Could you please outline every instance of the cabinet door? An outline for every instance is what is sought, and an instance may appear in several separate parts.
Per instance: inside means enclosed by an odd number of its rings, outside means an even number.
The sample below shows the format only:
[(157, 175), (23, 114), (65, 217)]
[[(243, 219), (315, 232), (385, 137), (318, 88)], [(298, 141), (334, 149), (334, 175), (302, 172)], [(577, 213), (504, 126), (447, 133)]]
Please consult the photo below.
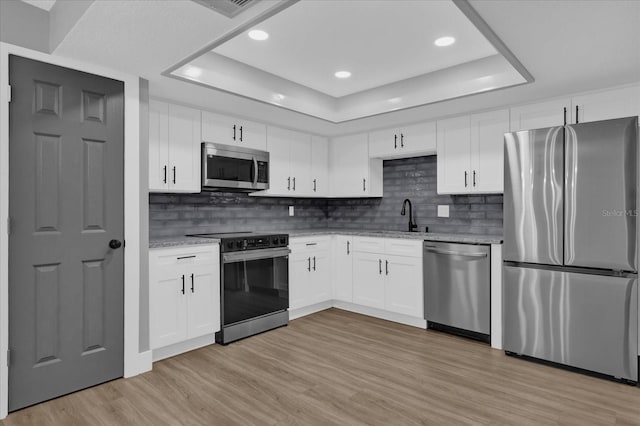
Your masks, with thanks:
[(267, 146), (269, 153), (269, 194), (288, 195), (292, 193), (292, 186), (290, 168), (290, 144), (289, 131), (280, 128), (272, 127), (268, 127), (268, 141)]
[(355, 253), (353, 260), (353, 303), (380, 309), (384, 309), (384, 299), (385, 295), (384, 284), (383, 256), (374, 254)]
[(311, 183), (312, 187), (311, 189), (314, 196), (322, 197), (329, 195), (329, 146), (327, 138), (312, 136), (311, 143)]
[(406, 157), (412, 156), (436, 154), (436, 122), (426, 122), (404, 127), (399, 132), (399, 143), (402, 155)]
[(385, 129), (369, 133), (369, 156), (372, 158), (391, 158), (400, 154), (401, 147), (399, 130), (396, 127), (391, 129)]
[(328, 251), (316, 251), (311, 254), (311, 282), (309, 298), (309, 304), (315, 304), (331, 300), (332, 292), (332, 287), (330, 279), (330, 257)]
[(399, 256), (386, 256), (383, 267), (386, 280), (385, 285), (385, 294), (384, 298), (386, 310), (418, 318), (423, 318), (423, 307), (424, 303), (423, 292), (423, 282), (422, 259)]
[(333, 283), (333, 298), (340, 301), (353, 302), (353, 241), (351, 237), (337, 235), (334, 240), (332, 248), (333, 258), (332, 285)]
[(348, 136), (333, 138), (330, 143), (330, 151), (331, 189), (332, 195), (340, 197), (349, 196), (359, 197), (367, 195), (370, 188), (369, 175), (369, 165), (368, 142), (367, 134), (357, 134)]
[(156, 267), (152, 264), (150, 279), (150, 340), (151, 350), (176, 343), (187, 339), (187, 295), (182, 293), (182, 280), (185, 275), (184, 271), (168, 267)]
[(471, 115), (471, 162), (470, 185), (475, 192), (484, 193), (502, 193), (504, 189), (504, 133), (509, 132), (509, 110), (504, 109), (480, 114)]
[(262, 150), (267, 150), (266, 132), (266, 125), (246, 120), (238, 121), (236, 129), (236, 137), (239, 142), (239, 146), (255, 149)]
[(211, 142), (221, 144), (236, 145), (236, 142), (239, 142), (239, 130), (235, 118), (206, 111), (202, 111), (201, 115), (202, 119), (201, 129), (203, 142)]
[(220, 275), (218, 262), (216, 264), (193, 267), (188, 271), (187, 286), (185, 290), (188, 296), (188, 338), (193, 338), (208, 334), (212, 334), (220, 329), (220, 290), (219, 279)]
[(290, 132), (290, 171), (292, 179), (292, 183), (291, 187), (293, 195), (300, 196), (308, 196), (313, 195), (311, 177), (311, 136), (300, 132)]
[(200, 161), (201, 129), (201, 122), (200, 111), (198, 110), (177, 105), (169, 104), (168, 132), (169, 136), (169, 169), (168, 174), (169, 190), (175, 192), (200, 192), (201, 188), (201, 166)]
[(640, 86), (632, 86), (572, 97), (572, 111), (575, 118), (576, 107), (578, 107), (578, 123), (611, 119), (632, 116), (636, 116), (640, 114)]
[(290, 309), (297, 309), (308, 305), (310, 297), (310, 280), (311, 256), (292, 253), (289, 258), (289, 303)]
[(150, 100), (149, 105), (149, 190), (152, 192), (166, 192), (168, 188), (169, 149), (168, 140), (168, 104), (160, 101)]
[(572, 122), (571, 100), (568, 98), (561, 98), (534, 104), (525, 105), (514, 107), (510, 109), (510, 131), (513, 132), (523, 130), (528, 130), (558, 126), (564, 125), (564, 111), (566, 108), (566, 114), (567, 124)]
[(467, 193), (471, 192), (470, 179), (469, 173), (470, 167), (470, 116), (464, 116), (450, 119), (437, 121), (437, 194), (454, 194)]

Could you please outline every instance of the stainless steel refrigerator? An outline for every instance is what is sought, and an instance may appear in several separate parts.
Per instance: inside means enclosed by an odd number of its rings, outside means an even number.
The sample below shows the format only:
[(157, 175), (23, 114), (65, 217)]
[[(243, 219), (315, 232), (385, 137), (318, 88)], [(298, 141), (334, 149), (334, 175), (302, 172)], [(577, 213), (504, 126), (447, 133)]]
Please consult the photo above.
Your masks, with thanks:
[(508, 352), (550, 361), (631, 381), (638, 382), (638, 218), (637, 212), (638, 164), (638, 118), (632, 117), (505, 134), (504, 249), (503, 283), (504, 347)]

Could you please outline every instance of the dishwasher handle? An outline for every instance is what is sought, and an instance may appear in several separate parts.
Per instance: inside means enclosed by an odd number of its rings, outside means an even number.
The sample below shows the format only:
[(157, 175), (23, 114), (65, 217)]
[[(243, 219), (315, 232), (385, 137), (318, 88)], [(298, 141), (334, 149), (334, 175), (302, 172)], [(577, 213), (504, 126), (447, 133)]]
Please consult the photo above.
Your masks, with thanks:
[(469, 253), (437, 249), (435, 247), (425, 246), (425, 251), (433, 253), (448, 255), (460, 256), (465, 257), (481, 258), (489, 256), (486, 252), (481, 253)]

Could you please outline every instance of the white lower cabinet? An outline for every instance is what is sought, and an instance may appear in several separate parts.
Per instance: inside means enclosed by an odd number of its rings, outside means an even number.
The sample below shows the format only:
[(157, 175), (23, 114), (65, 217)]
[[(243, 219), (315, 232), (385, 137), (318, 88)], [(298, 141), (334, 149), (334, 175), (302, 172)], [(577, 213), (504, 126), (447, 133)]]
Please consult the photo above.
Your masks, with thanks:
[(423, 317), (424, 306), (423, 291), (423, 265), (422, 258), (416, 258), (401, 256), (386, 256), (385, 263), (385, 276), (386, 280), (385, 287), (385, 310), (402, 314), (414, 317)]
[(289, 258), (289, 308), (293, 310), (332, 300), (330, 249), (330, 237), (323, 236), (318, 238), (290, 238), (290, 244), (291, 254)]
[(149, 269), (150, 315), (150, 341), (151, 349), (157, 349), (198, 337), (214, 333), (220, 330), (220, 294), (219, 245), (198, 245), (175, 248), (164, 248), (150, 249)]
[(385, 305), (385, 281), (383, 273), (383, 256), (378, 254), (364, 253), (355, 253), (353, 263), (353, 303), (374, 308), (384, 309)]
[(332, 244), (333, 265), (332, 270), (332, 291), (334, 300), (349, 302), (353, 302), (353, 238), (349, 236), (336, 235), (333, 239)]

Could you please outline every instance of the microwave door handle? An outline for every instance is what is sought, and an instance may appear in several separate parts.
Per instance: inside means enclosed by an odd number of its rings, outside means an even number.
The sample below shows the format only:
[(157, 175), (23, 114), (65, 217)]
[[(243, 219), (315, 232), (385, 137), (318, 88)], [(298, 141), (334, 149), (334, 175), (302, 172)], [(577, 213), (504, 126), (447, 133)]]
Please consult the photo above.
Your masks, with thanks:
[(253, 184), (254, 186), (257, 185), (258, 179), (258, 165), (257, 161), (255, 157), (252, 158), (254, 165), (254, 171)]

